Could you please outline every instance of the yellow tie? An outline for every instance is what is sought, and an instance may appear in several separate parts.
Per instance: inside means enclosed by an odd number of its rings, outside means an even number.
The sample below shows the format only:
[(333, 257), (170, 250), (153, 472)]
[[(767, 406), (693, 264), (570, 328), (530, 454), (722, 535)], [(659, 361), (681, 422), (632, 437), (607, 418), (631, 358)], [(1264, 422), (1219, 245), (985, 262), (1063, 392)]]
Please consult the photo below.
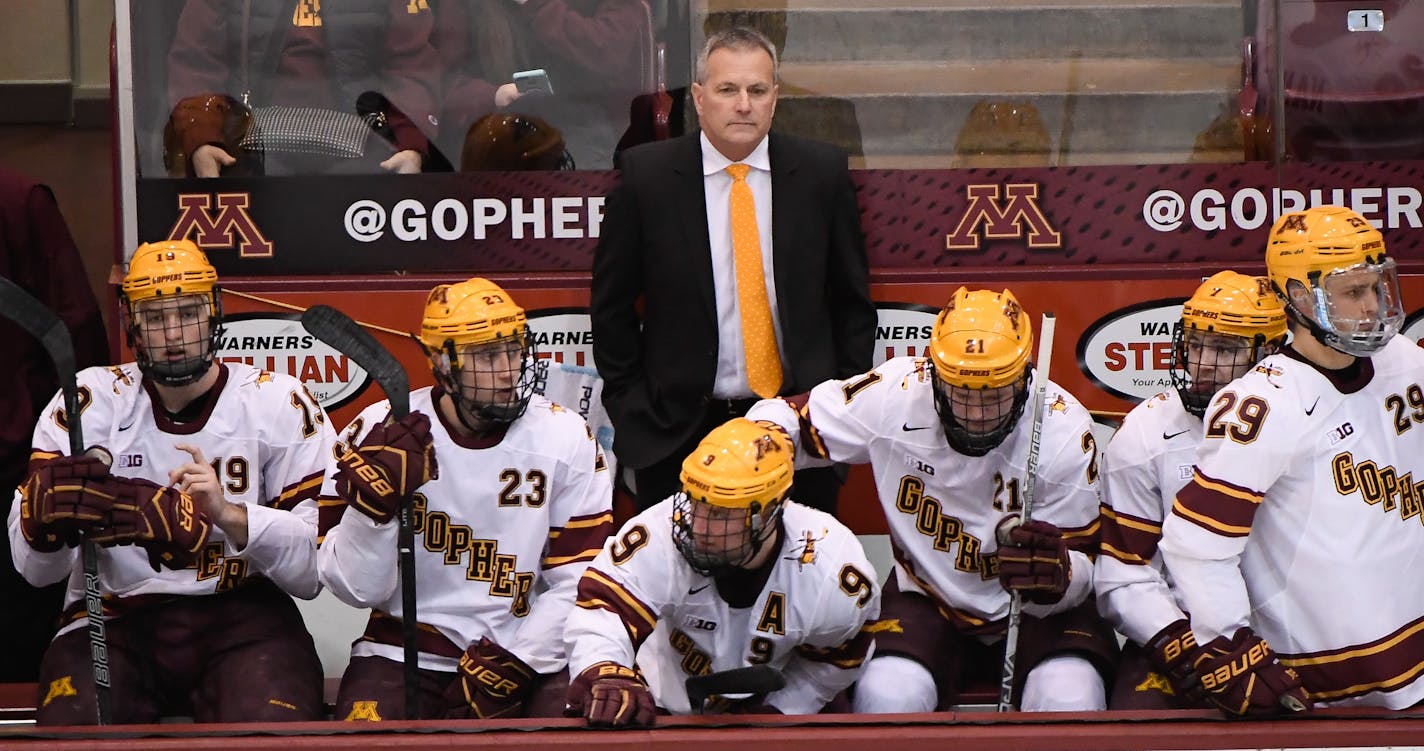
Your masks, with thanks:
[(730, 196), (730, 214), (736, 274), (736, 283), (749, 385), (753, 393), (765, 399), (779, 394), (783, 376), (766, 289), (753, 195), (745, 180), (751, 166), (744, 164), (731, 164), (726, 169), (734, 179)]

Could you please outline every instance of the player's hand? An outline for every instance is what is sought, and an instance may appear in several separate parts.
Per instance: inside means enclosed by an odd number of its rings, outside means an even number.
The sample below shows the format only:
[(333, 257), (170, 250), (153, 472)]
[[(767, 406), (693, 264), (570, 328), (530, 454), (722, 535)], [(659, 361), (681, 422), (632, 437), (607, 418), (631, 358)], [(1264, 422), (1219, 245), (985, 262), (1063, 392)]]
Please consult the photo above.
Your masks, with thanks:
[(1071, 580), (1071, 561), (1061, 530), (1048, 522), (1033, 520), (1018, 525), (1018, 516), (1009, 516), (1000, 522), (996, 531), (999, 543), (997, 554), (999, 579), (1005, 590), (1018, 592), (1029, 601), (1040, 604), (1052, 604), (1061, 600)]
[(1225, 713), (1234, 716), (1256, 716), (1277, 714), (1283, 711), (1300, 712), (1313, 708), (1313, 703), (1294, 670), (1281, 664), (1273, 650), (1248, 627), (1243, 627), (1229, 638), (1222, 636), (1203, 646), (1195, 665), (1208, 699)]
[(20, 523), (22, 534), (32, 549), (41, 552), (53, 552), (65, 547), (78, 546), (80, 532), (102, 525), (108, 519), (115, 499), (108, 465), (99, 459), (89, 455), (77, 457), (63, 456), (45, 462), (34, 469), (19, 490), (21, 495)]
[(584, 717), (592, 727), (650, 727), (656, 718), (656, 705), (642, 677), (633, 669), (611, 662), (601, 662), (588, 667), (570, 683), (565, 716)]
[(537, 673), (520, 658), (483, 636), (479, 641), (470, 645), (460, 659), (457, 679), (450, 684), (445, 694), (449, 708), (446, 717), (453, 719), (483, 719), (517, 716), (521, 713), (524, 702), (535, 687)]
[(423, 157), (418, 151), (408, 149), (397, 152), (387, 159), (381, 162), (379, 166), (387, 171), (399, 174), (419, 174), (422, 170)]
[(116, 500), (108, 528), (94, 534), (92, 538), (96, 543), (107, 546), (133, 543), (141, 546), (166, 567), (177, 570), (185, 568), (195, 562), (199, 552), (208, 541), (211, 531), (211, 523), (207, 515), (194, 502), (192, 497), (173, 488), (162, 486), (148, 480), (136, 478), (114, 478)]
[(1183, 618), (1165, 627), (1150, 640), (1146, 646), (1148, 657), (1155, 670), (1166, 676), (1181, 707), (1200, 706), (1205, 698), (1205, 691), (1200, 678), (1193, 666), (1203, 654), (1196, 641), (1188, 620)]
[(425, 483), (438, 477), (438, 467), (430, 431), (430, 419), (420, 412), (411, 412), (399, 421), (377, 424), (357, 447), (349, 450), (338, 461), (338, 470), (335, 476), (336, 490), (351, 506), (380, 524), (388, 523), (397, 512), (401, 501)]

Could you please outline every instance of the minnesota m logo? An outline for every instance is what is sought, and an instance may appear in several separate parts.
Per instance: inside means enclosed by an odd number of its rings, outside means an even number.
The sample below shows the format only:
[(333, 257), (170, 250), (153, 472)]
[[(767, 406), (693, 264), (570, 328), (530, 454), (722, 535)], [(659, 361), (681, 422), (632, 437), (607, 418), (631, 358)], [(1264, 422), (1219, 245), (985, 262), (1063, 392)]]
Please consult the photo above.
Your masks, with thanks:
[[(273, 245), (260, 231), (248, 213), (249, 193), (216, 193), (217, 210), (216, 217), (210, 212), (212, 196), (205, 193), (180, 193), (178, 199), (180, 214), (167, 239), (174, 240), (185, 239), (195, 231), (194, 242), (204, 249), (238, 247), (240, 256), (246, 258), (269, 257), (273, 256)], [(237, 244), (234, 232), (241, 236), (241, 242)]]
[(1030, 184), (1009, 184), (1005, 186), (1006, 198), (1001, 204), (999, 184), (969, 185), (966, 190), (969, 204), (958, 225), (947, 237), (947, 250), (971, 250), (980, 248), (979, 227), (984, 224), (982, 235), (990, 239), (1017, 239), (1028, 233), (1027, 243), (1030, 248), (1061, 248), (1061, 233), (1055, 230), (1038, 205), (1039, 185)]

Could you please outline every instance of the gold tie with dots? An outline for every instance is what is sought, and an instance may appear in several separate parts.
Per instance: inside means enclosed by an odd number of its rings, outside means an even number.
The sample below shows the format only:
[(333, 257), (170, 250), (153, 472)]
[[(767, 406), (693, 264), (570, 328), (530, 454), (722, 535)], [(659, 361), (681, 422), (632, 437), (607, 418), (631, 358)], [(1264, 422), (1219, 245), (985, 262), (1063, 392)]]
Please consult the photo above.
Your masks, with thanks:
[(779, 393), (783, 376), (767, 294), (753, 195), (745, 180), (751, 166), (745, 164), (732, 164), (725, 168), (734, 178), (729, 202), (738, 299), (749, 386), (757, 396), (765, 398), (774, 397)]

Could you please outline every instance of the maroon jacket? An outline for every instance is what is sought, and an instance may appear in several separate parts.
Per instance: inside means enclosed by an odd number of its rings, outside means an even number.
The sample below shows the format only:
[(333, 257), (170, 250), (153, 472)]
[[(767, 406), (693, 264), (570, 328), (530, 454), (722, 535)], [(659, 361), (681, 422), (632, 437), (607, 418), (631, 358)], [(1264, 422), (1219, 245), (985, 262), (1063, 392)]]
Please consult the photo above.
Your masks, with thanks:
[[(190, 0), (183, 6), (175, 39), (168, 56), (168, 90), (170, 107), (187, 97), (222, 93), (239, 99), (246, 90), (252, 92), (251, 106), (282, 105), (320, 107), (355, 113), (355, 101), (364, 90), (382, 92), (400, 112), (389, 117), (397, 150), (411, 149), (427, 153), (427, 136), (436, 134), (440, 59), (429, 41), (434, 23), (430, 9), (406, 0), (342, 0), (322, 5), (320, 27), (292, 25), (297, 6), (293, 0)], [(216, 120), (180, 133), (184, 152), (191, 154), (199, 145), (224, 143)]]
[[(0, 169), (0, 272), (58, 313), (72, 334), (78, 369), (109, 362), (107, 340), (100, 309), (90, 287), (82, 260), (50, 189), (20, 175)], [(7, 363), (0, 375), (0, 449), (0, 492), (5, 510), (9, 508), (15, 487), (23, 480), (30, 451), (35, 420), (60, 387), (48, 355), (38, 341), (12, 322), (0, 317), (0, 362)]]

